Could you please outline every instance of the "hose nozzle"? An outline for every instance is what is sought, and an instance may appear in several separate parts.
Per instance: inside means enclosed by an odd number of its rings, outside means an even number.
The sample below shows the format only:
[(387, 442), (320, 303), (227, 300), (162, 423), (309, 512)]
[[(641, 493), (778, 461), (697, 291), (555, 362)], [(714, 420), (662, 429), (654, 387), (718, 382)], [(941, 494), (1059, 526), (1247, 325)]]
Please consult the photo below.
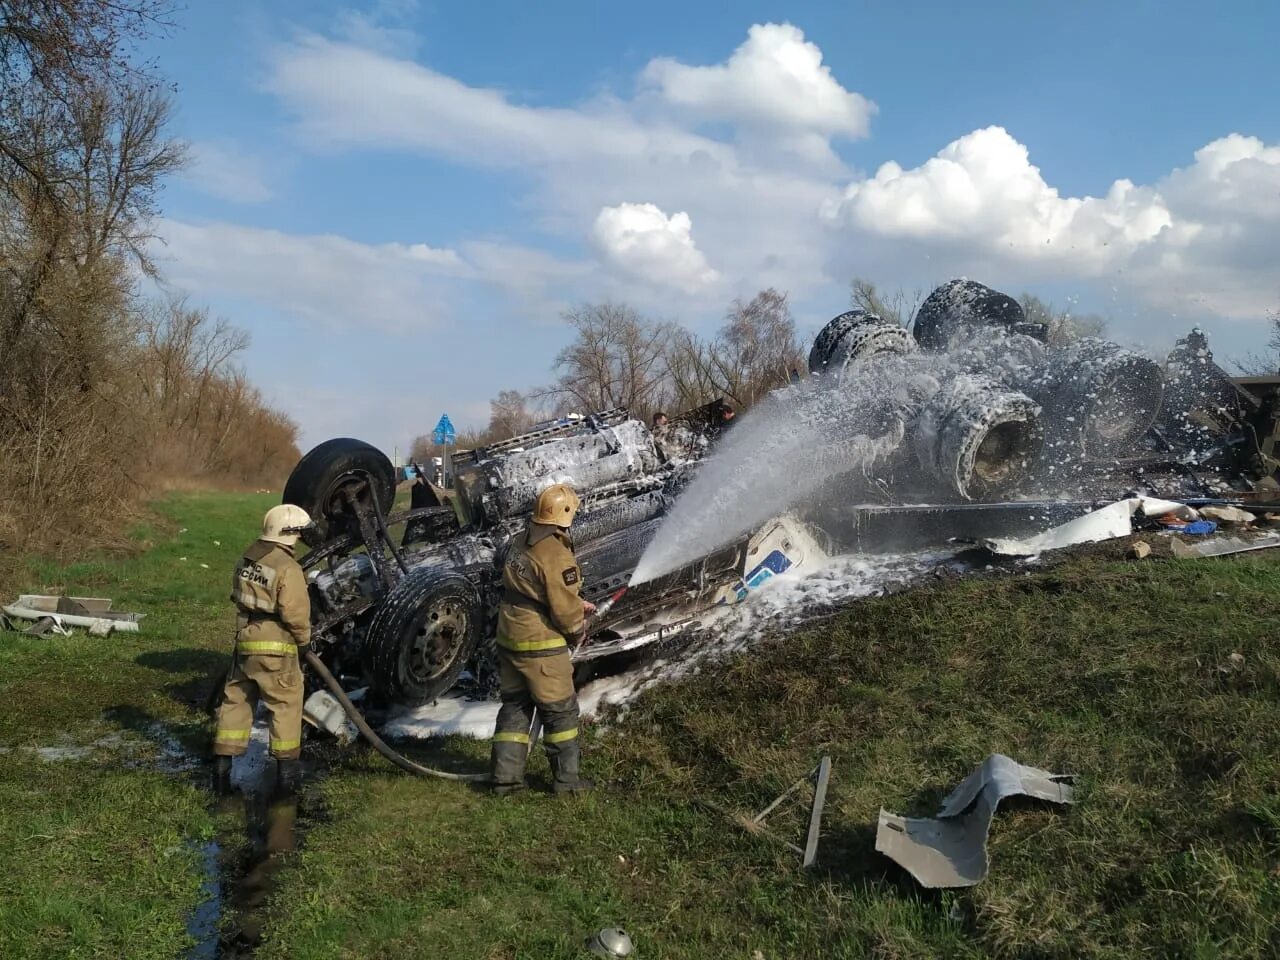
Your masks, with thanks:
[(630, 587), (624, 586), (610, 596), (597, 606), (592, 618), (594, 620), (598, 620), (605, 615), (628, 590)]

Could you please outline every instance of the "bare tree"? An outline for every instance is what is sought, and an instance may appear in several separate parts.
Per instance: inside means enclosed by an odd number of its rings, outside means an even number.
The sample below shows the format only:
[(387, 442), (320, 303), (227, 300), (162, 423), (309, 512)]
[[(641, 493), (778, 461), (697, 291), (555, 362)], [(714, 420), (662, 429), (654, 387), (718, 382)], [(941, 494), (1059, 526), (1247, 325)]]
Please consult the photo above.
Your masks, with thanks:
[(899, 288), (891, 293), (882, 293), (873, 282), (862, 278), (855, 278), (850, 285), (850, 302), (853, 307), (878, 316), (882, 319), (903, 327), (909, 326), (923, 298), (923, 293), (919, 289), (909, 292)]
[(1025, 293), (1019, 298), (1028, 322), (1045, 324), (1048, 332), (1048, 342), (1052, 345), (1061, 345), (1086, 337), (1096, 337), (1105, 335), (1108, 324), (1105, 318), (1096, 314), (1075, 314), (1068, 310), (1059, 311), (1051, 304), (1032, 294)]
[(663, 399), (664, 381), (662, 360), (665, 344), (671, 333), (670, 325), (648, 320), (629, 305), (607, 302), (596, 304), (585, 304), (566, 313), (564, 318), (575, 333), (574, 340), (560, 351), (555, 358), (556, 383), (539, 394), (552, 400), (567, 401), (587, 412), (623, 407), (637, 414), (646, 414)]
[(121, 519), (153, 482), (153, 468), (166, 447), (179, 472), (195, 467), (252, 482), (275, 477), (297, 457), (295, 424), (269, 407), (230, 361), (245, 342), (239, 331), (180, 306), (150, 317), (137, 310), (136, 271), (152, 269), (145, 252), (161, 182), (183, 162), (183, 148), (166, 134), (171, 103), (152, 71), (135, 59), (136, 42), (166, 27), (171, 0), (0, 0), (0, 334), (0, 528), (30, 544), (63, 540), (78, 545)]
[(1270, 330), (1265, 353), (1250, 352), (1244, 359), (1232, 361), (1233, 365), (1242, 373), (1249, 376), (1271, 376), (1280, 373), (1280, 308), (1267, 317)]
[(666, 374), (682, 408), (698, 406), (718, 397), (725, 397), (741, 408), (749, 407), (767, 392), (788, 382), (792, 372), (801, 365), (801, 350), (786, 294), (770, 288), (756, 294), (750, 301), (735, 300), (727, 311), (724, 324), (711, 341), (704, 341), (688, 330), (674, 331), (665, 350)]
[(526, 432), (534, 422), (535, 418), (528, 408), (528, 402), (523, 394), (516, 390), (503, 390), (490, 402), (491, 414), (489, 424), (486, 432), (491, 440), (504, 439)]

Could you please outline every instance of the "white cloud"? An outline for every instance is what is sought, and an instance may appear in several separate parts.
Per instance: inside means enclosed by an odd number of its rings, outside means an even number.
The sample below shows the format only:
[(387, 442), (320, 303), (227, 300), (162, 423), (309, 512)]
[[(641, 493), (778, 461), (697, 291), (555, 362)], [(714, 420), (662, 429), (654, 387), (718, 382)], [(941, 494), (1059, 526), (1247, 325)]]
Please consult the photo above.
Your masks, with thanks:
[(640, 75), (666, 102), (700, 119), (719, 123), (730, 122), (752, 135), (763, 138), (782, 138), (815, 159), (831, 160), (829, 141), (833, 136), (865, 137), (877, 106), (863, 95), (845, 89), (833, 76), (816, 44), (806, 41), (803, 31), (790, 24), (753, 24), (744, 43), (737, 48), (725, 63), (709, 66), (689, 66), (669, 58), (654, 58)]
[(226, 223), (195, 224), (169, 219), (157, 226), (162, 243), (153, 251), (167, 279), (178, 287), (197, 293), (253, 298), (292, 315), (332, 327), (359, 326), (394, 332), (437, 324), (447, 315), (448, 279), (469, 276), (470, 270), (455, 251), (418, 244), (364, 244), (337, 235), (299, 235)]
[(692, 221), (686, 212), (677, 212), (669, 217), (658, 207), (652, 204), (623, 203), (617, 206), (602, 208), (593, 226), (592, 239), (602, 259), (613, 268), (634, 279), (680, 290), (692, 294), (702, 292), (717, 283), (719, 276), (692, 240)]
[(895, 162), (884, 163), (873, 177), (851, 183), (839, 200), (823, 208), (828, 219), (847, 222), (861, 231), (920, 240), (959, 240), (980, 245), (1012, 259), (1072, 259), (1080, 267), (1102, 266), (1118, 252), (1105, 249), (1112, 244), (1127, 250), (1154, 239), (1172, 221), (1158, 194), (1118, 180), (1105, 198), (1062, 198), (1030, 161), (1027, 149), (1001, 127), (988, 127), (954, 141), (920, 167), (906, 171)]
[[(531, 183), (526, 209), (534, 212), (533, 224), (573, 242), (589, 235), (602, 208), (618, 204), (618, 197), (640, 197), (664, 210), (684, 211), (698, 224), (700, 248), (714, 251), (716, 265), (732, 295), (749, 295), (768, 283), (788, 286), (797, 297), (823, 283), (823, 233), (815, 210), (832, 189), (831, 167), (821, 176), (776, 147), (783, 139), (780, 126), (764, 140), (772, 147), (718, 139), (691, 128), (692, 118), (647, 87), (633, 101), (601, 96), (576, 106), (536, 107), (518, 104), (502, 91), (471, 86), (415, 62), (315, 36), (307, 36), (276, 49), (267, 86), (285, 102), (303, 139), (320, 147), (397, 149), (449, 158), (468, 165), (511, 170)], [(641, 308), (667, 307), (653, 289), (634, 283), (604, 291), (633, 298)], [(803, 136), (818, 137), (825, 152), (827, 135), (816, 128), (850, 128), (829, 110), (818, 113)], [(575, 300), (600, 287), (593, 285), (573, 293)], [(718, 314), (719, 305), (693, 304)]]
[(512, 103), (501, 91), (470, 86), (419, 64), (366, 47), (311, 35), (277, 49), (267, 86), (294, 109), (304, 134), (326, 144), (376, 144), (418, 149), (496, 168), (554, 163), (587, 157), (633, 158), (658, 153), (681, 155), (716, 150), (715, 142), (683, 132), (672, 125), (642, 125), (614, 101), (603, 99), (578, 108), (530, 107)]
[[(1113, 289), (1150, 305), (1234, 316), (1262, 315), (1280, 299), (1274, 274), (1278, 237), (1277, 147), (1235, 134), (1205, 146), (1189, 166), (1147, 185), (1120, 179), (1096, 196), (1066, 196), (1048, 182), (1016, 137), (996, 126), (962, 136), (917, 167), (885, 162), (873, 176), (851, 179), (830, 148), (837, 139), (864, 136), (876, 106), (841, 83), (815, 44), (793, 25), (757, 24), (724, 63), (698, 66), (658, 57), (641, 70), (635, 97), (599, 96), (574, 105), (529, 106), (500, 90), (471, 86), (374, 42), (342, 42), (311, 35), (275, 48), (267, 85), (286, 105), (303, 140), (324, 148), (397, 149), (510, 172), (528, 186), (520, 206), (531, 224), (571, 244), (587, 237), (608, 275), (589, 263), (496, 243), (457, 244), (477, 280), (531, 301), (531, 312), (543, 319), (568, 300), (615, 293), (670, 316), (672, 288), (685, 294), (676, 308), (686, 317), (714, 316), (721, 300), (771, 285), (789, 289), (796, 303), (821, 297), (839, 307), (849, 275), (870, 275), (885, 284), (927, 285), (963, 272), (1013, 290), (1052, 280), (1070, 283), (1083, 304), (1105, 310)], [(619, 197), (644, 198), (645, 205), (619, 204)]]
[(252, 204), (264, 202), (272, 196), (272, 191), (268, 185), (264, 161), (226, 142), (199, 141), (191, 144), (191, 163), (183, 173), (184, 179), (203, 191), (219, 198), (237, 203)]
[(1260, 316), (1280, 298), (1280, 279), (1265, 265), (1280, 262), (1280, 149), (1234, 133), (1197, 151), (1194, 163), (1151, 185), (1137, 185), (1126, 179), (1116, 180), (1103, 197), (1062, 197), (1031, 162), (1026, 148), (1001, 127), (989, 127), (957, 139), (919, 167), (909, 169), (887, 162), (871, 177), (852, 182), (839, 197), (823, 205), (824, 218), (845, 230), (851, 242), (861, 248), (867, 237), (887, 237), (924, 252), (986, 267), (996, 276), (1107, 277), (1131, 287), (1147, 302), (1168, 308), (1179, 303), (1226, 316)]

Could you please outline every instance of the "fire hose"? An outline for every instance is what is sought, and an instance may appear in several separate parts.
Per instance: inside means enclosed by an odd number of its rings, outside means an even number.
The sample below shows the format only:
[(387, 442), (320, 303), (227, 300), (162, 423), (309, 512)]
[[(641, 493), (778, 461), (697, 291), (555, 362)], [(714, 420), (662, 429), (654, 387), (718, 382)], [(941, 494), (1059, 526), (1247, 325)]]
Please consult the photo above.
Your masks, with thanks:
[[(490, 779), (488, 773), (459, 774), (430, 768), (414, 762), (391, 748), (371, 727), (343, 689), (338, 681), (314, 652), (308, 649), (303, 651), (305, 660), (342, 706), (346, 714), (358, 730), (375, 749), (397, 767), (417, 776), (429, 776), (453, 781), (476, 782)], [(608, 611), (626, 591), (625, 586), (599, 605), (593, 616), (597, 619)], [(535, 714), (535, 725), (539, 721)]]
[[(369, 743), (390, 762), (401, 769), (416, 776), (431, 777), (460, 782), (477, 782), (489, 780), (489, 773), (453, 773), (424, 766), (413, 761), (391, 748), (371, 727), (323, 662), (311, 649), (302, 650), (305, 660), (341, 705), (347, 716)], [(625, 587), (612, 595), (597, 608), (595, 620), (607, 612), (626, 591)], [(212, 712), (214, 698), (223, 684), (219, 682), (215, 684), (206, 707)], [(535, 714), (535, 725), (539, 721)]]
[(451, 781), (474, 782), (489, 780), (489, 773), (453, 773), (424, 766), (413, 761), (394, 750), (375, 732), (349, 698), (337, 680), (314, 652), (305, 649), (304, 654), (307, 663), (316, 673), (339, 702), (351, 721), (375, 749), (397, 767), (414, 775), (435, 777)]

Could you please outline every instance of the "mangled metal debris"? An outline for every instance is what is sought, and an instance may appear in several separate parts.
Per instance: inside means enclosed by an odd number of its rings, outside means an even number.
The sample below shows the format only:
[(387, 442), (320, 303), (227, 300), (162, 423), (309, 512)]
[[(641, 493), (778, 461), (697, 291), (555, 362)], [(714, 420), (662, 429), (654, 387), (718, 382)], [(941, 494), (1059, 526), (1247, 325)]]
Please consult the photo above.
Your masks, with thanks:
[(315, 691), (306, 701), (303, 708), (303, 719), (313, 726), (330, 734), (343, 746), (348, 746), (359, 738), (359, 732), (341, 704), (331, 693), (323, 689)]
[(985, 539), (982, 544), (990, 552), (1005, 556), (1035, 556), (1042, 552), (1079, 544), (1097, 542), (1131, 535), (1133, 531), (1132, 517), (1137, 513), (1150, 518), (1171, 516), (1191, 522), (1198, 519), (1197, 511), (1183, 504), (1149, 497), (1137, 497), (1118, 501), (1084, 516), (1025, 539)]
[(20, 621), (34, 621), (34, 625), (25, 632), (41, 635), (50, 632), (66, 634), (71, 627), (86, 629), (92, 636), (106, 636), (114, 632), (139, 632), (139, 621), (146, 615), (142, 613), (112, 611), (112, 599), (43, 595), (20, 595), (15, 602), (2, 608), (6, 615)]
[(1236, 537), (1223, 537), (1192, 544), (1175, 539), (1171, 544), (1173, 556), (1179, 559), (1201, 558), (1230, 555), (1240, 553), (1268, 549), (1280, 546), (1280, 535), (1270, 535), (1250, 540)]
[(591, 955), (604, 958), (624, 958), (629, 956), (633, 953), (634, 947), (633, 940), (626, 931), (618, 927), (605, 927), (586, 939), (584, 946)]
[[(749, 817), (732, 813), (704, 798), (699, 798), (698, 802), (721, 814), (748, 833), (766, 835), (800, 856), (802, 867), (811, 868), (816, 861), (827, 790), (829, 784), (832, 764), (829, 756), (823, 756), (818, 765), (790, 786), (759, 813)], [(813, 784), (813, 795), (810, 807), (804, 849), (798, 846), (772, 830), (766, 823), (767, 818), (786, 802), (793, 799), (805, 784)]]
[(1008, 797), (1021, 795), (1057, 803), (1073, 803), (1072, 775), (1062, 775), (1023, 765), (1002, 754), (992, 754), (947, 796), (936, 818), (908, 818), (880, 809), (875, 849), (903, 867), (925, 888), (972, 887), (985, 877), (989, 868), (987, 841), (991, 823), (999, 803)]

